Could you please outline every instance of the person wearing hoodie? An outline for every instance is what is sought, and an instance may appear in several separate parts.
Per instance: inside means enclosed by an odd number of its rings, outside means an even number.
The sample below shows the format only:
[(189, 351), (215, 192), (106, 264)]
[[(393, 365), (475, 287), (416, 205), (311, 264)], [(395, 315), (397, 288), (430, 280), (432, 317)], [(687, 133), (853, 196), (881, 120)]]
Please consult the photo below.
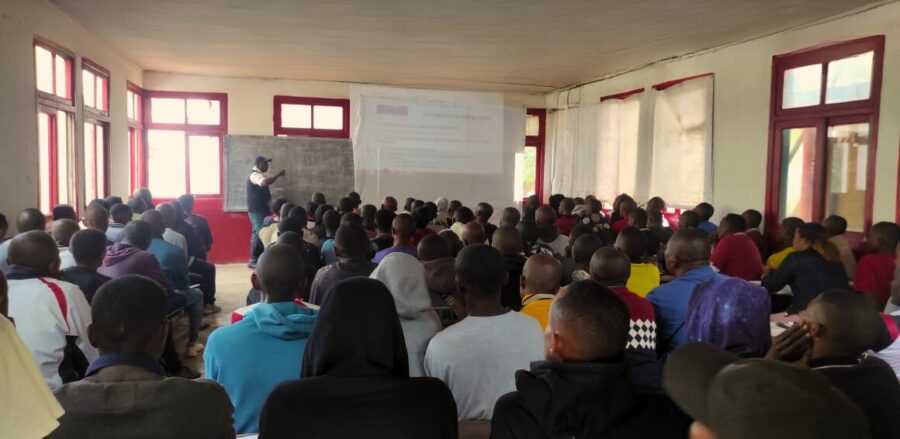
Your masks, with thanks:
[(432, 307), (432, 301), (426, 284), (425, 269), (416, 258), (407, 254), (398, 252), (387, 255), (369, 277), (381, 281), (388, 289), (393, 297), (403, 333), (409, 360), (409, 373), (411, 377), (425, 376), (423, 363), (426, 348), (432, 337), (442, 329), (441, 321)]
[(535, 217), (535, 222), (538, 236), (537, 243), (547, 245), (553, 252), (555, 256), (562, 257), (566, 256), (566, 249), (568, 245), (568, 241), (567, 237), (561, 234), (559, 229), (555, 224), (557, 217), (556, 213), (551, 207), (545, 206), (538, 208)]
[(592, 280), (584, 280), (575, 282), (558, 295), (551, 308), (546, 334), (545, 361), (532, 363), (530, 371), (521, 370), (516, 373), (516, 390), (501, 397), (496, 404), (491, 424), (491, 439), (515, 438), (588, 437), (621, 438), (646, 437), (680, 437), (686, 431), (689, 420), (680, 415), (667, 397), (656, 395), (638, 395), (633, 387), (624, 355), (630, 323), (628, 308), (611, 290)]
[(316, 311), (294, 303), (304, 284), (303, 258), (291, 245), (276, 244), (269, 247), (258, 260), (256, 271), (252, 278), (254, 286), (262, 291), (263, 301), (246, 314), (240, 322), (217, 329), (209, 336), (204, 358), (206, 377), (219, 383), (225, 388), (235, 408), (234, 419), (235, 430), (238, 434), (255, 433), (259, 431), (260, 412), (266, 399), (274, 388), (281, 382), (296, 378), (302, 363), (304, 351), (316, 318)]

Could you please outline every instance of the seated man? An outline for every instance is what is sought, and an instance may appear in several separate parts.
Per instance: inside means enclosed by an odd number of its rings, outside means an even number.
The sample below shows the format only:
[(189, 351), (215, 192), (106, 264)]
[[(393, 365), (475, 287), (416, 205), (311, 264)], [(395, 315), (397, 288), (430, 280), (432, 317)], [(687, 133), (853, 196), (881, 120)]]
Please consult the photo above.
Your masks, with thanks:
[(838, 215), (832, 215), (824, 219), (822, 224), (825, 228), (829, 236), (829, 241), (837, 248), (843, 265), (847, 274), (848, 279), (852, 281), (855, 273), (857, 262), (852, 249), (844, 236), (848, 225), (846, 219)]
[(626, 282), (630, 276), (631, 264), (627, 256), (622, 252), (610, 247), (605, 247), (596, 251), (591, 259), (590, 268), (592, 279), (616, 293), (628, 308), (630, 319), (630, 329), (625, 351), (625, 358), (629, 366), (631, 380), (638, 393), (653, 394), (662, 393), (660, 364), (657, 358), (657, 326), (653, 306), (648, 300), (627, 289)]
[(823, 375), (852, 401), (859, 406), (868, 418), (872, 439), (900, 438), (900, 425), (896, 421), (896, 415), (900, 410), (900, 384), (890, 366), (882, 360), (866, 352), (880, 349), (879, 343), (885, 330), (884, 322), (879, 314), (865, 298), (848, 291), (832, 290), (821, 294), (812, 300), (801, 323), (796, 324), (776, 338), (767, 358), (794, 362), (804, 358), (807, 366)]
[(486, 202), (481, 202), (477, 204), (477, 209), (475, 213), (476, 221), (483, 226), (486, 236), (486, 240), (488, 243), (492, 239), (494, 232), (499, 228), (495, 225), (489, 222), (494, 213), (494, 209), (492, 205)]
[(690, 429), (690, 437), (694, 439), (728, 439), (751, 438), (782, 439), (819, 439), (870, 438), (865, 414), (841, 392), (830, 385), (827, 380), (808, 370), (777, 362), (759, 359), (743, 359), (703, 343), (693, 343), (673, 353), (665, 368), (666, 386), (673, 399), (695, 420)]
[(392, 226), (393, 245), (391, 247), (378, 251), (375, 255), (373, 262), (378, 263), (386, 256), (391, 253), (398, 252), (405, 253), (417, 258), (416, 246), (413, 242), (413, 236), (416, 231), (416, 220), (412, 215), (404, 213), (396, 216), (393, 221)]
[(393, 213), (397, 211), (398, 207), (398, 202), (395, 197), (388, 196), (383, 199), (381, 206), (381, 210), (385, 210)]
[[(161, 213), (164, 223), (166, 229), (163, 235), (165, 241), (177, 246), (184, 252), (186, 257), (190, 257), (188, 249), (188, 244), (185, 236), (179, 233), (173, 229), (177, 221), (177, 214), (173, 206), (169, 203), (165, 203), (156, 207), (156, 210)], [(143, 212), (136, 214), (138, 221)]]
[(557, 292), (559, 291), (562, 279), (562, 266), (557, 259), (549, 255), (538, 254), (528, 258), (524, 266), (520, 280), (520, 287), (522, 304), (521, 313), (535, 318), (543, 329), (547, 327), (548, 312)]
[(206, 252), (209, 252), (213, 243), (213, 237), (207, 220), (205, 217), (194, 212), (194, 197), (188, 193), (179, 197), (178, 200), (184, 212), (184, 221), (193, 227), (201, 239), (201, 241), (205, 248)]
[[(419, 244), (417, 248), (419, 259), (424, 264), (426, 285), (436, 306), (448, 306), (452, 314), (439, 312), (445, 327), (457, 322), (466, 316), (465, 306), (457, 291), (456, 284), (455, 261), (450, 252), (450, 247), (445, 239), (437, 235), (431, 235), (424, 238)], [(456, 235), (448, 231), (452, 236)]]
[(657, 340), (658, 350), (663, 357), (687, 343), (687, 332), (683, 329), (693, 291), (698, 284), (723, 276), (715, 272), (709, 264), (710, 254), (710, 247), (707, 234), (700, 229), (681, 229), (674, 234), (667, 247), (665, 254), (667, 269), (676, 277), (673, 281), (663, 284), (651, 291), (647, 298), (653, 304), (658, 329)]
[(686, 426), (686, 422), (674, 416), (674, 409), (667, 414), (655, 409), (662, 409), (663, 397), (638, 397), (629, 379), (628, 364), (623, 357), (629, 330), (629, 313), (624, 303), (610, 290), (591, 280), (582, 280), (574, 283), (561, 293), (551, 308), (546, 340), (546, 361), (533, 363), (528, 371), (519, 371), (516, 375), (517, 390), (498, 399), (492, 421), (491, 438), (523, 438), (573, 437), (582, 438), (619, 437), (649, 438), (656, 437), (677, 437), (678, 427)]
[(871, 227), (867, 243), (874, 252), (861, 258), (856, 270), (857, 277), (853, 286), (854, 290), (864, 295), (875, 303), (879, 309), (884, 309), (891, 295), (891, 284), (894, 274), (895, 249), (900, 237), (900, 228), (897, 224), (889, 222), (880, 222)]
[(684, 211), (679, 215), (678, 222), (678, 230), (691, 228), (700, 230), (697, 227), (701, 221), (698, 213), (694, 211), (688, 210), (689, 211)]
[(479, 222), (475, 221), (471, 221), (463, 226), (460, 236), (462, 242), (464, 246), (479, 244), (486, 244), (488, 239), (487, 233), (483, 225)]
[(151, 242), (147, 249), (159, 263), (163, 271), (176, 293), (184, 297), (186, 302), (186, 308), (189, 320), (188, 342), (185, 357), (190, 358), (196, 357), (203, 348), (203, 344), (198, 342), (200, 330), (203, 324), (203, 294), (200, 290), (190, 287), (187, 260), (179, 248), (167, 242), (162, 238), (165, 228), (161, 214), (155, 210), (147, 210), (142, 215), (142, 221), (150, 225), (152, 236)]
[(628, 281), (627, 286), (629, 290), (634, 292), (642, 297), (646, 297), (649, 292), (660, 285), (660, 274), (659, 269), (656, 265), (647, 262), (647, 242), (646, 237), (639, 229), (632, 227), (625, 227), (619, 234), (615, 242), (615, 248), (621, 251), (627, 255), (631, 261), (631, 275)]
[(572, 261), (574, 264), (574, 270), (572, 273), (572, 281), (592, 279), (590, 269), (591, 260), (596, 251), (605, 246), (600, 238), (593, 234), (588, 234), (577, 237), (572, 247)]
[(621, 200), (615, 213), (619, 216), (613, 218), (618, 218), (613, 221), (611, 228), (614, 234), (618, 234), (626, 227), (628, 227), (628, 217), (631, 212), (632, 211), (638, 208), (637, 203), (629, 197)]
[(139, 276), (126, 276), (109, 281), (95, 295), (91, 310), (93, 322), (89, 332), (90, 342), (100, 350), (100, 357), (91, 363), (84, 380), (62, 386), (54, 392), (66, 413), (60, 420), (60, 426), (50, 438), (148, 438), (179, 437), (219, 439), (234, 436), (231, 404), (225, 391), (219, 385), (205, 380), (191, 381), (180, 378), (165, 378), (159, 360), (166, 337), (167, 300), (165, 291), (152, 280)]
[(69, 249), (69, 245), (72, 235), (79, 231), (79, 227), (76, 221), (68, 219), (57, 219), (52, 222), (50, 228), (50, 234), (56, 242), (61, 262), (60, 269), (63, 270), (75, 266), (75, 260)]
[(715, 211), (714, 207), (710, 204), (705, 202), (701, 202), (693, 210), (699, 214), (700, 218), (700, 222), (697, 226), (697, 228), (709, 234), (713, 234), (717, 232), (717, 226), (710, 221)]
[(642, 208), (635, 208), (630, 211), (627, 217), (628, 222), (627, 223), (628, 227), (633, 227), (639, 229), (645, 236), (647, 244), (647, 256), (657, 256), (660, 248), (661, 240), (660, 234), (658, 230), (652, 230), (648, 227), (649, 221), (649, 212)]
[(89, 306), (84, 295), (76, 285), (58, 280), (60, 260), (56, 245), (51, 236), (42, 231), (33, 230), (15, 235), (9, 247), (8, 261), (11, 267), (7, 275), (9, 288), (9, 315), (16, 323), (17, 331), (33, 356), (46, 383), (53, 389), (65, 383), (81, 379), (84, 375), (87, 362), (97, 358), (97, 351), (88, 341), (87, 332), (91, 319)]
[(767, 240), (760, 230), (759, 228), (762, 222), (762, 214), (758, 211), (754, 209), (748, 209), (740, 215), (745, 219), (747, 226), (747, 234), (757, 247), (758, 248), (763, 264), (768, 256), (768, 244)]
[(770, 255), (766, 261), (766, 267), (771, 271), (778, 270), (788, 255), (794, 252), (793, 242), (796, 230), (805, 223), (804, 221), (795, 217), (787, 217), (781, 221), (777, 234), (777, 242), (780, 250)]
[[(304, 284), (303, 259), (293, 247), (283, 244), (272, 245), (260, 256), (254, 277), (262, 292), (262, 302), (245, 314), (240, 322), (217, 329), (210, 335), (204, 357), (206, 376), (222, 385), (228, 393), (235, 408), (234, 426), (237, 434), (256, 433), (259, 427), (259, 415), (266, 398), (279, 383), (297, 377), (302, 363), (304, 350), (315, 320), (316, 312), (295, 303)], [(261, 364), (265, 364), (264, 370), (259, 369)], [(296, 240), (302, 240), (298, 234)]]
[(52, 220), (54, 221), (63, 219), (67, 219), (78, 222), (78, 218), (74, 208), (70, 205), (66, 204), (58, 204), (52, 208)]
[(559, 209), (559, 214), (555, 222), (555, 224), (558, 228), (561, 234), (568, 236), (578, 221), (579, 218), (572, 213), (575, 207), (575, 202), (570, 198), (565, 198), (560, 202)]
[[(321, 260), (319, 248), (315, 245), (302, 238), (305, 230), (306, 219), (298, 217), (289, 217), (282, 220), (279, 224), (279, 233), (276, 243), (287, 243), (293, 245), (300, 254), (304, 262), (304, 286), (302, 290), (302, 299), (308, 301), (310, 296), (313, 280), (319, 268), (321, 268)], [(286, 234), (295, 234), (300, 238), (302, 242), (298, 242), (291, 236), (288, 243), (283, 239)]]
[(454, 215), (454, 223), (451, 225), (450, 229), (455, 233), (462, 239), (462, 232), (465, 225), (476, 220), (474, 213), (469, 207), (461, 206), (455, 210)]
[(97, 204), (92, 204), (87, 207), (84, 216), (83, 224), (86, 228), (95, 229), (104, 233), (108, 230), (109, 224), (109, 213), (107, 209), (101, 205)]
[(63, 271), (66, 280), (78, 286), (84, 294), (88, 303), (92, 301), (93, 296), (100, 287), (111, 279), (97, 272), (98, 268), (101, 267), (107, 251), (106, 242), (106, 236), (102, 231), (94, 229), (84, 229), (74, 234), (70, 242), (70, 249), (77, 265)]
[(555, 224), (557, 218), (555, 212), (551, 207), (545, 206), (540, 206), (535, 213), (535, 225), (537, 229), (537, 244), (541, 244), (546, 246), (551, 249), (554, 255), (558, 257), (564, 257), (566, 254), (566, 248), (568, 245), (568, 240), (565, 236), (561, 234), (559, 229)]
[(186, 238), (188, 249), (188, 267), (190, 272), (197, 280), (203, 294), (204, 314), (210, 314), (220, 312), (222, 307), (215, 305), (216, 285), (216, 269), (214, 264), (207, 262), (208, 253), (204, 245), (203, 240), (197, 231), (185, 221), (185, 214), (180, 202), (172, 200), (171, 204), (176, 214), (176, 221), (173, 227), (175, 231)]
[[(32, 208), (21, 210), (17, 217), (17, 226), (18, 234), (22, 234), (34, 230), (44, 231), (46, 226), (44, 214), (40, 210)], [(8, 251), (13, 239), (8, 239), (0, 243), (0, 271), (7, 274), (9, 270), (8, 260)]]
[(381, 209), (375, 213), (375, 225), (378, 232), (376, 237), (372, 239), (378, 251), (384, 250), (393, 246), (394, 239), (392, 233), (392, 225), (396, 215), (392, 210)]
[(320, 265), (325, 266), (335, 263), (338, 259), (334, 249), (335, 247), (335, 238), (337, 231), (341, 225), (341, 214), (334, 210), (330, 210), (322, 214), (322, 223), (326, 238), (322, 241), (320, 251)]
[(503, 308), (500, 302), (500, 292), (507, 279), (503, 258), (498, 250), (483, 244), (475, 244), (462, 249), (456, 260), (457, 285), (460, 293), (464, 295), (469, 316), (434, 336), (427, 347), (424, 363), (426, 376), (439, 378), (448, 385), (457, 403), (458, 419), (463, 420), (486, 420), (492, 417), (494, 405), (499, 397), (515, 389), (515, 370), (528, 368), (531, 362), (543, 359), (543, 336), (539, 324), (532, 318)]
[(133, 212), (131, 208), (126, 204), (115, 204), (110, 209), (110, 216), (112, 220), (106, 231), (107, 239), (113, 244), (121, 241), (124, 236), (124, 227), (132, 220)]
[(520, 282), (525, 264), (527, 259), (523, 254), (524, 246), (519, 233), (515, 228), (501, 227), (495, 231), (492, 246), (502, 253), (505, 261), (505, 265), (509, 280), (506, 285), (503, 286), (501, 294), (501, 304), (508, 309), (519, 311), (522, 306), (522, 299), (521, 295)]
[(505, 207), (501, 213), (501, 217), (499, 223), (499, 227), (506, 227), (515, 228), (521, 220), (521, 212), (514, 207)]
[(310, 302), (320, 306), (325, 298), (335, 287), (338, 282), (347, 278), (361, 276), (368, 277), (378, 264), (368, 260), (368, 256), (371, 249), (371, 245), (366, 233), (361, 224), (350, 223), (342, 226), (338, 229), (335, 238), (335, 253), (338, 258), (337, 262), (323, 267), (317, 271), (311, 287)]
[(719, 240), (712, 252), (711, 262), (722, 274), (750, 281), (760, 280), (764, 270), (758, 248), (751, 238), (745, 233), (746, 227), (746, 221), (742, 216), (735, 214), (728, 214), (721, 220), (718, 230)]

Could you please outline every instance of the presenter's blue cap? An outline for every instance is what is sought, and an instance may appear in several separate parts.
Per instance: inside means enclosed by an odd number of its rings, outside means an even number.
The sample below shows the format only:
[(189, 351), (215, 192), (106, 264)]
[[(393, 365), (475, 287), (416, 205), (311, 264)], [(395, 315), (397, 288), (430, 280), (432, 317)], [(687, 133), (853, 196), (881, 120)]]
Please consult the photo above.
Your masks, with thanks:
[(257, 156), (255, 159), (255, 164), (266, 163), (270, 162), (273, 160), (272, 159), (264, 157), (265, 156)]

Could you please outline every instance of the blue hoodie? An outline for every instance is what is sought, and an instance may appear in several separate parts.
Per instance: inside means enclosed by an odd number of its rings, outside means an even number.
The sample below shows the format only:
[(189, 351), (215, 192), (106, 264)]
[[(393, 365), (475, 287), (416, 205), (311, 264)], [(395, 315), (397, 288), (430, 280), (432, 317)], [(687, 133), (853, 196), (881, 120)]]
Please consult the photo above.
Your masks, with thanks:
[(259, 432), (259, 416), (264, 402), (272, 390), (282, 381), (299, 378), (303, 352), (316, 318), (316, 311), (288, 302), (274, 303), (261, 303), (248, 312), (240, 322), (217, 329), (209, 336), (204, 355), (206, 377), (219, 383), (225, 388), (235, 408), (234, 417), (234, 427), (238, 434)]

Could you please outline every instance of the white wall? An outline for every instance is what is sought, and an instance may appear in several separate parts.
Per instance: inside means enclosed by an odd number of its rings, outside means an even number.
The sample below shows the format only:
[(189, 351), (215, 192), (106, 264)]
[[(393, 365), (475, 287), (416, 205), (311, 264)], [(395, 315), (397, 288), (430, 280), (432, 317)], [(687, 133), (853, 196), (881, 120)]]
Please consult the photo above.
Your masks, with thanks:
[[(894, 221), (897, 200), (898, 144), (900, 140), (900, 12), (900, 3), (892, 3), (869, 11), (804, 28), (790, 31), (684, 58), (660, 63), (635, 71), (580, 87), (580, 101), (581, 105), (599, 102), (600, 97), (692, 75), (710, 72), (715, 73), (714, 120), (714, 150), (713, 203), (717, 209), (717, 216), (749, 208), (763, 209), (765, 200), (772, 56), (826, 43), (882, 34), (886, 35), (886, 42), (875, 177), (874, 220)], [(557, 102), (565, 104), (567, 95), (563, 92), (547, 94), (546, 108), (557, 108)], [(578, 90), (573, 90), (573, 96), (578, 96)]]
[[(273, 97), (277, 95), (308, 97), (349, 99), (351, 83), (337, 82), (228, 77), (216, 77), (146, 71), (143, 76), (144, 88), (148, 90), (209, 92), (228, 93), (228, 133), (233, 134), (258, 135), (273, 135), (274, 130), (273, 111)], [(544, 104), (544, 95), (507, 93), (503, 95), (507, 105), (513, 105), (537, 108), (542, 108)]]
[[(86, 57), (110, 71), (110, 92), (109, 101), (111, 113), (110, 141), (111, 189), (114, 194), (125, 194), (128, 190), (128, 135), (125, 108), (126, 80), (141, 85), (141, 69), (119, 56), (104, 42), (44, 0), (1, 0), (0, 5), (0, 134), (0, 152), (3, 158), (0, 170), (0, 187), (4, 188), (0, 201), (0, 211), (6, 214), (13, 228), (15, 215), (20, 210), (27, 207), (36, 207), (38, 200), (38, 168), (36, 104), (33, 42), (36, 35), (74, 52), (76, 59), (73, 68), (76, 81), (80, 81), (81, 57)], [(75, 135), (79, 156), (82, 151), (83, 136), (81, 112), (77, 110)], [(76, 107), (81, 107), (81, 87), (76, 87)], [(85, 202), (82, 195), (79, 200)]]

